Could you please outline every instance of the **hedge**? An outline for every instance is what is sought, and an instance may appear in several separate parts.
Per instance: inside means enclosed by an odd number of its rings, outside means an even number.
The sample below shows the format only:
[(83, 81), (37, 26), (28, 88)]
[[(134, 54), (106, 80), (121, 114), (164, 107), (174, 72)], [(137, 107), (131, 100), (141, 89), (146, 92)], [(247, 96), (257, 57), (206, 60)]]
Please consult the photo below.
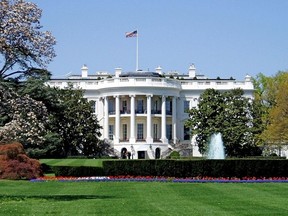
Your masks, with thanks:
[(104, 176), (128, 176), (126, 175), (135, 176), (157, 176), (182, 178), (189, 177), (235, 177), (239, 178), (246, 177), (288, 177), (288, 160), (270, 160), (236, 159), (231, 160), (111, 160), (103, 161), (103, 167), (89, 167), (53, 166), (52, 169), (56, 176)]
[(207, 176), (212, 177), (239, 177), (237, 178), (246, 177), (288, 177), (288, 160), (270, 160), (236, 159), (231, 160), (125, 160), (103, 161), (104, 174), (108, 176), (130, 175), (137, 176), (160, 176), (185, 178), (186, 177), (194, 177), (198, 176), (203, 177)]
[(101, 167), (95, 167), (77, 166), (52, 166), (52, 170), (55, 174), (55, 176), (69, 177), (70, 176), (84, 177), (89, 176), (103, 176), (103, 168)]

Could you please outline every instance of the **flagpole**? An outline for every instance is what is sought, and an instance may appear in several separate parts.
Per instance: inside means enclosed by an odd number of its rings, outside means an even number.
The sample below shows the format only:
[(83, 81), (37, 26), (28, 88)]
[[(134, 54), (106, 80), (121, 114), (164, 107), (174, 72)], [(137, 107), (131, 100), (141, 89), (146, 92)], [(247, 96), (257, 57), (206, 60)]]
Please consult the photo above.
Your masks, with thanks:
[(137, 37), (136, 42), (136, 70), (137, 72), (139, 68), (138, 67), (138, 62), (139, 64), (138, 59), (138, 40), (139, 36), (138, 29), (136, 30), (137, 32), (136, 39)]

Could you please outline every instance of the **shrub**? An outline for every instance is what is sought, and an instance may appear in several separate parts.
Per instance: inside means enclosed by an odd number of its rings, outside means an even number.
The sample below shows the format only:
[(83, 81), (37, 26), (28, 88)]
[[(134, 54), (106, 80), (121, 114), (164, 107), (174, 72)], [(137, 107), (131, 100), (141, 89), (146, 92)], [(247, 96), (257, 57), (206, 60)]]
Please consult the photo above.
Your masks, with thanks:
[(12, 180), (21, 179), (29, 179), (36, 178), (42, 176), (41, 166), (39, 161), (34, 159), (29, 158), (25, 153), (23, 146), (20, 143), (14, 142), (15, 143), (0, 145), (0, 179), (14, 179)]
[(169, 156), (171, 159), (180, 159), (180, 153), (176, 151), (172, 151)]

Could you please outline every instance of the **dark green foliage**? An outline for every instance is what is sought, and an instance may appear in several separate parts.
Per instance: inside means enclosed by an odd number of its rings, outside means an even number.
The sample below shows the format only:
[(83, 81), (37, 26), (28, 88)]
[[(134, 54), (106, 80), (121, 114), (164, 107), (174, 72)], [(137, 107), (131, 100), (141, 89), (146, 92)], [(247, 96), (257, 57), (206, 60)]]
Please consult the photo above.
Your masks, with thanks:
[(47, 108), (49, 115), (50, 124), (48, 126), (48, 131), (45, 137), (45, 144), (29, 151), (29, 155), (38, 158), (58, 158), (70, 156), (84, 156), (99, 157), (107, 155), (111, 152), (111, 148), (103, 141), (99, 140), (100, 132), (100, 127), (91, 105), (91, 104), (87, 99), (83, 97), (84, 91), (77, 89), (75, 89), (71, 86), (65, 89), (52, 88), (44, 84), (49, 78), (49, 74), (48, 74), (37, 79), (31, 76), (19, 90), (22, 95), (28, 94), (36, 100), (43, 102)]
[(261, 155), (261, 150), (256, 145), (254, 141), (257, 132), (254, 128), (252, 117), (256, 118), (253, 112), (252, 105), (248, 98), (244, 98), (242, 89), (236, 89), (224, 92), (221, 92), (214, 89), (207, 89), (202, 94), (197, 108), (192, 108), (189, 112), (190, 117), (186, 122), (186, 126), (191, 128), (192, 135), (196, 135), (196, 141), (202, 154), (206, 153), (210, 137), (215, 133), (221, 133), (225, 147), (225, 152), (227, 156), (234, 157), (244, 157), (248, 156)]
[(123, 175), (140, 176), (156, 176), (177, 177), (181, 178), (190, 177), (224, 177), (228, 178), (233, 177), (241, 178), (246, 177), (254, 177), (258, 178), (263, 177), (288, 177), (288, 160), (262, 159), (263, 160), (253, 159), (230, 159), (228, 160), (115, 160), (103, 161), (103, 168), (106, 176), (119, 176)]
[(170, 153), (169, 158), (174, 159), (180, 159), (180, 153), (176, 151), (174, 151)]
[(103, 168), (101, 167), (96, 167), (78, 166), (74, 167), (68, 166), (54, 166), (53, 165), (52, 170), (55, 174), (55, 176), (61, 176), (65, 177), (70, 176), (84, 177), (93, 176), (103, 176)]

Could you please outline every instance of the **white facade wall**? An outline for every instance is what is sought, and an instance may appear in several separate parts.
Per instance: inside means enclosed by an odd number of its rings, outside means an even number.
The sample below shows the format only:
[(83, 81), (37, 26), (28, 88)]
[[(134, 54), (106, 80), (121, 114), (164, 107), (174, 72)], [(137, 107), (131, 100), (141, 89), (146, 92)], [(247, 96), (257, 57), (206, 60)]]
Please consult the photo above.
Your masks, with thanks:
[[(68, 83), (72, 83), (75, 88), (80, 88), (85, 90), (85, 97), (89, 100), (95, 101), (95, 110), (99, 123), (102, 127), (102, 139), (108, 139), (115, 150), (115, 153), (120, 157), (124, 157), (123, 152), (130, 153), (133, 159), (143, 158), (150, 159), (161, 158), (167, 156), (169, 149), (177, 148), (177, 145), (185, 144), (191, 148), (193, 156), (201, 156), (192, 139), (184, 139), (184, 123), (188, 116), (185, 110), (185, 105), (189, 108), (196, 107), (201, 93), (208, 88), (212, 88), (223, 91), (238, 88), (243, 89), (247, 97), (252, 97), (254, 88), (250, 77), (246, 76), (244, 81), (209, 79), (192, 79), (188, 78), (179, 80), (159, 77), (121, 77), (117, 76), (100, 80), (94, 79), (85, 74), (85, 77), (81, 77), (70, 79), (51, 79), (48, 84), (55, 87), (64, 88), (68, 86)], [(113, 134), (109, 133), (109, 128), (113, 130)], [(144, 132), (142, 137), (140, 132)]]

